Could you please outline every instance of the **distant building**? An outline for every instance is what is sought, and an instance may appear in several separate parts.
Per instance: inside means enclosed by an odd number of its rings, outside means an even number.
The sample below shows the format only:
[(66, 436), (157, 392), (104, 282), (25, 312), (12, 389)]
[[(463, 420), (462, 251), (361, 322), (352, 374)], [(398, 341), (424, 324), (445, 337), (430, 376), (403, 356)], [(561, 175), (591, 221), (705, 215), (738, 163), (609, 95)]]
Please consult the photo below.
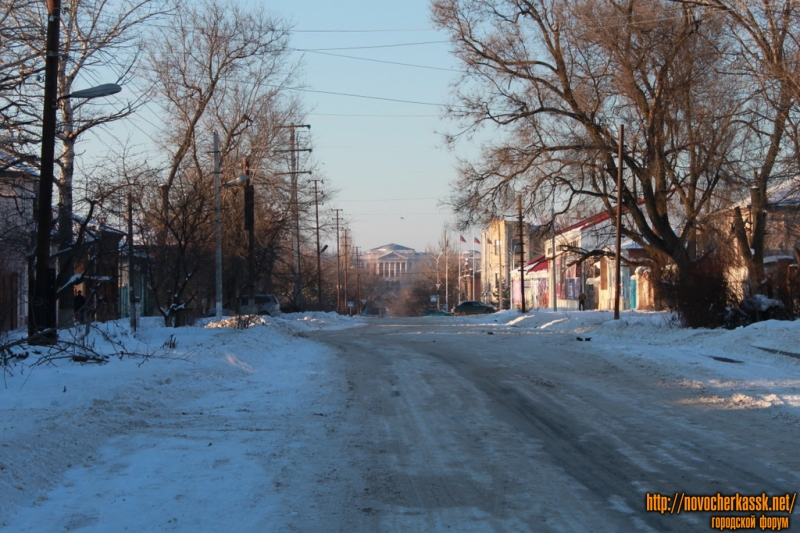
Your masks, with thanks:
[(466, 250), (461, 252), (460, 275), (461, 282), (460, 286), (461, 294), (461, 300), (486, 300), (483, 296), (482, 273), (481, 252), (477, 250)]
[(415, 272), (418, 261), (427, 254), (416, 252), (414, 249), (396, 244), (391, 243), (386, 245), (374, 248), (361, 255), (361, 265), (366, 273), (376, 275), (389, 281), (402, 281), (410, 274)]
[[(482, 291), (479, 298), (485, 302), (503, 308), (511, 307), (512, 298), (518, 308), (521, 304), (521, 289), (517, 287), (512, 288), (512, 270), (519, 269), (520, 259), (520, 233), (518, 220), (500, 220), (491, 221), (481, 232), (480, 247)], [(523, 229), (524, 248), (523, 259), (526, 263), (543, 254), (543, 241), (547, 235), (547, 228), (524, 222)]]

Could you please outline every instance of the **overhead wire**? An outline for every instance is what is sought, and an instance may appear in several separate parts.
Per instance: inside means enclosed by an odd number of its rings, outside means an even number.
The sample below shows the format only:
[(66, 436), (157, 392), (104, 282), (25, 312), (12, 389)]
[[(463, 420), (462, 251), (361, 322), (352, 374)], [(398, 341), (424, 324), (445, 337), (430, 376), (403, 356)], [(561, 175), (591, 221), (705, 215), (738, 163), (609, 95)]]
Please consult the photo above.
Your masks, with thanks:
[(438, 67), (406, 63), (368, 58), (339, 54), (335, 54), (318, 50), (306, 49), (307, 50), (297, 49), (295, 50), (316, 54), (350, 59), (385, 64), (403, 66), (409, 67), (443, 71), (460, 73), (464, 73), (466, 71), (442, 67)]
[(446, 40), (440, 41), (428, 41), (422, 42), (400, 43), (381, 45), (355, 46), (322, 48), (296, 49), (291, 49), (295, 51), (308, 52), (338, 51), (336, 50), (355, 50), (378, 49), (392, 48), (425, 45), (450, 43)]

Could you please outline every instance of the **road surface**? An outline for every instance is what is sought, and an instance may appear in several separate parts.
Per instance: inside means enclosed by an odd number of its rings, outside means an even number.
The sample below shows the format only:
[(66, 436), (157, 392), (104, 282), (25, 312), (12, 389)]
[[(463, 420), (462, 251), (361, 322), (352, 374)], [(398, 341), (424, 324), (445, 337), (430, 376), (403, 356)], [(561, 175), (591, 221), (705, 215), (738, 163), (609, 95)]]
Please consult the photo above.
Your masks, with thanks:
[(780, 411), (709, 404), (707, 388), (699, 381), (630, 354), (615, 353), (596, 342), (578, 342), (575, 334), (555, 334), (503, 325), (469, 325), (442, 318), (421, 319), (377, 320), (362, 328), (310, 333), (309, 338), (335, 348), (347, 379), (348, 401), (337, 417), (342, 431), (330, 445), (340, 447), (350, 473), (339, 502), (343, 508), (326, 526), (335, 531), (487, 531), (498, 532), (526, 531), (710, 531), (711, 516), (762, 516), (758, 513), (646, 511), (647, 495), (749, 495), (794, 493), (800, 485), (797, 450), (800, 434), (795, 419), (780, 416)]

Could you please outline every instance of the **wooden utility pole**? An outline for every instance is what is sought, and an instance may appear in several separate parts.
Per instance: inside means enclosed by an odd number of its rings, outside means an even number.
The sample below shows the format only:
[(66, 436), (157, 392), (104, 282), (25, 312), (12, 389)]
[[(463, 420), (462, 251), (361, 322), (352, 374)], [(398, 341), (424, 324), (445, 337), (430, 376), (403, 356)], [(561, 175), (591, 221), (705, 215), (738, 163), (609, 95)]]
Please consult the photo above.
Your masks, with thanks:
[(29, 303), (28, 324), (28, 344), (48, 345), (56, 343), (58, 339), (56, 328), (56, 306), (54, 281), (50, 266), (50, 254), (52, 219), (52, 193), (54, 178), (54, 157), (57, 123), (59, 51), (60, 47), (61, 0), (47, 0), (48, 21), (47, 26), (44, 83), (44, 91), (40, 174), (38, 194), (36, 201), (36, 246), (35, 277), (33, 281), (33, 297)]
[(243, 161), (243, 175), (247, 177), (244, 183), (244, 228), (247, 232), (248, 238), (247, 249), (248, 279), (249, 313), (256, 313), (257, 309), (255, 303), (256, 285), (255, 280), (256, 275), (255, 270), (255, 236), (254, 227), (255, 223), (254, 202), (254, 188), (250, 174), (249, 161), (245, 158)]
[(520, 256), (519, 260), (520, 264), (521, 294), (521, 312), (526, 313), (525, 291), (524, 250), (524, 235), (523, 228), (524, 224), (523, 220), (522, 203), (522, 197), (521, 194), (518, 198), (518, 224), (520, 244)]
[(339, 213), (343, 209), (333, 209), (336, 216), (336, 237), (337, 247), (336, 251), (337, 255), (337, 282), (336, 286), (337, 302), (337, 314), (342, 312), (341, 290), (342, 286), (341, 265), (340, 240), (339, 229)]
[(555, 204), (555, 185), (553, 191), (553, 196), (551, 206), (551, 237), (552, 259), (551, 267), (552, 267), (551, 279), (553, 299), (552, 305), (553, 311), (557, 311), (556, 273), (556, 237)]
[(444, 235), (444, 247), (445, 269), (445, 310), (450, 310), (449, 297), (449, 275), (448, 252), (448, 237), (446, 229), (443, 231)]
[[(349, 246), (347, 237), (348, 231), (347, 229), (343, 229), (343, 243), (344, 249), (343, 262), (344, 280), (343, 287), (344, 305), (347, 306), (348, 304), (348, 270), (349, 266), (348, 257), (348, 252)], [(350, 314), (349, 307), (348, 308), (348, 314)]]
[(363, 310), (362, 307), (361, 296), (360, 273), (360, 254), (359, 247), (355, 247), (356, 253), (356, 273), (357, 295), (357, 301), (356, 305), (357, 313), (360, 316)]
[(128, 281), (129, 301), (130, 323), (132, 329), (135, 333), (138, 327), (138, 307), (137, 302), (134, 269), (134, 250), (133, 227), (133, 219), (132, 196), (130, 192), (127, 195), (127, 215), (128, 233), (127, 237), (128, 259)]
[(294, 237), (293, 248), (294, 246), (294, 280), (292, 297), (295, 305), (302, 309), (303, 305), (302, 300), (301, 257), (300, 246), (300, 234), (299, 211), (298, 188), (297, 156), (295, 128), (291, 126), (290, 131), (290, 143), (291, 185), (291, 196)]
[(219, 138), (216, 132), (213, 135), (214, 172), (214, 187), (215, 197), (214, 201), (215, 221), (215, 314), (216, 320), (222, 320), (223, 298), (222, 265), (222, 241), (221, 218), (221, 189)]
[(506, 248), (503, 247), (507, 245), (505, 219), (504, 217), (498, 224), (499, 229), (498, 234), (501, 238), (497, 241), (495, 243), (499, 249), (499, 272), (498, 295), (498, 300), (499, 310), (504, 310), (504, 283), (505, 273), (503, 269), (503, 256), (505, 253)]
[(317, 262), (317, 281), (318, 303), (318, 307), (321, 312), (322, 309), (322, 289), (321, 266), (320, 238), (319, 233), (320, 229), (319, 222), (318, 197), (318, 182), (322, 180), (313, 179), (314, 187), (315, 215), (316, 221), (316, 240)]
[(614, 320), (620, 319), (620, 292), (621, 282), (620, 278), (621, 272), (621, 232), (622, 210), (622, 194), (623, 172), (623, 154), (624, 132), (624, 125), (620, 123), (619, 128), (618, 161), (617, 193), (616, 230), (615, 291), (614, 314)]

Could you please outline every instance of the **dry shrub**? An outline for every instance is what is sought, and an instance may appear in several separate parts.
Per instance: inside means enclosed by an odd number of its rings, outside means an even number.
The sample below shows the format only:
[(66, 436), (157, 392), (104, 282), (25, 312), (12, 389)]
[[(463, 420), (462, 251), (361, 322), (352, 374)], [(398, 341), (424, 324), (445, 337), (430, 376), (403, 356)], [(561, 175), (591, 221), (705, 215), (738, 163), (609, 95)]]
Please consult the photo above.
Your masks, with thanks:
[(684, 327), (695, 328), (716, 328), (724, 325), (726, 308), (734, 302), (734, 297), (725, 274), (726, 261), (720, 251), (713, 251), (679, 271), (675, 269), (661, 269), (660, 291), (668, 306), (676, 311)]
[(757, 292), (771, 299), (776, 300), (782, 304), (779, 309), (771, 313), (766, 317), (759, 317), (758, 320), (770, 319), (791, 320), (800, 315), (800, 275), (796, 263), (787, 260), (783, 260), (767, 274), (767, 282), (758, 287)]

